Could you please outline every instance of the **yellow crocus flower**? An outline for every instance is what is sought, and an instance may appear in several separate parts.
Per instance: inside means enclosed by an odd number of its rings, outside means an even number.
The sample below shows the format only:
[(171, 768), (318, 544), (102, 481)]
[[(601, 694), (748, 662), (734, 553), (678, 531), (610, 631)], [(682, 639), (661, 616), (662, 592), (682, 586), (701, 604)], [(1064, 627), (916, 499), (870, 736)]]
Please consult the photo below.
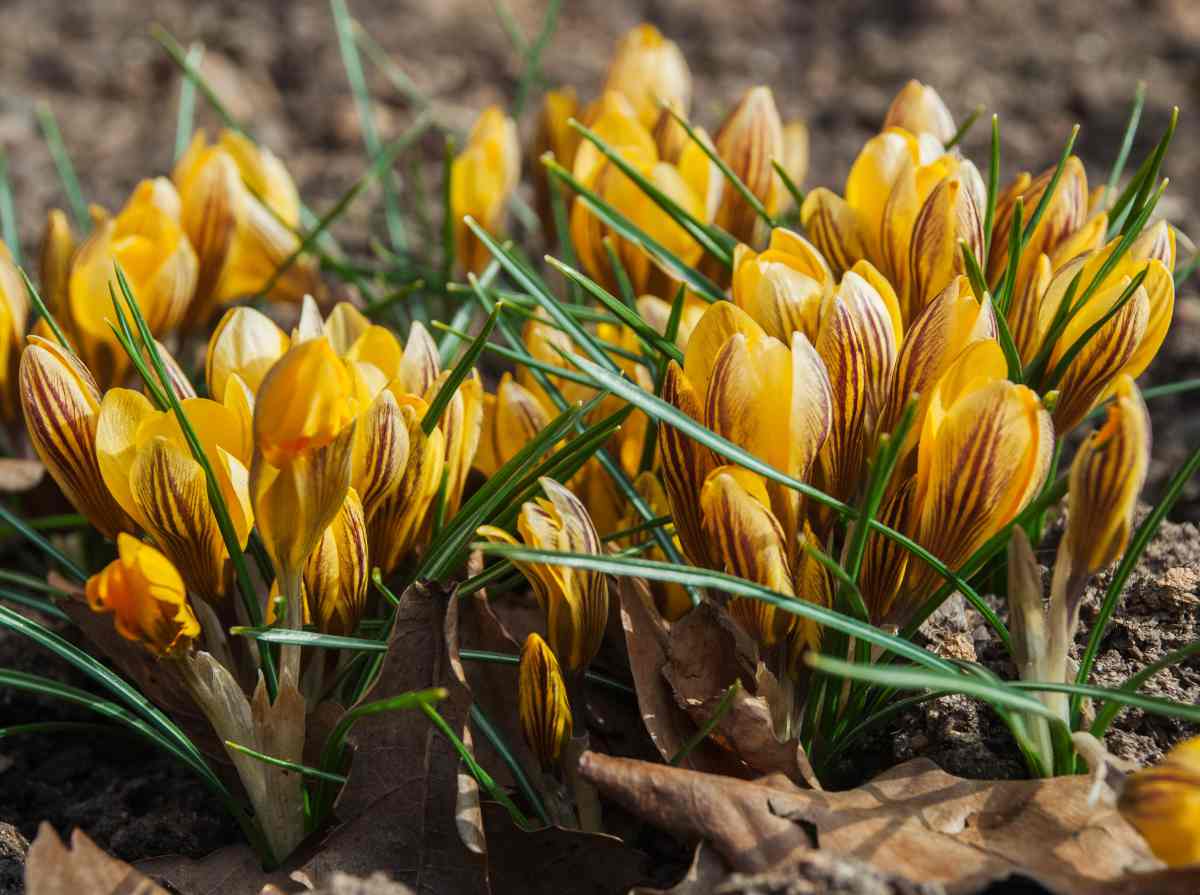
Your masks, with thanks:
[(896, 288), (905, 322), (911, 321), (928, 301), (965, 270), (959, 243), (965, 241), (977, 258), (982, 254), (986, 189), (975, 165), (952, 152), (947, 154), (938, 140), (930, 134), (915, 135), (899, 127), (890, 127), (867, 142), (851, 169), (843, 198), (822, 187), (809, 192), (800, 215), (805, 227), (836, 273), (850, 268), (856, 260), (869, 259)]
[(10, 419), (14, 416), (18, 402), (17, 373), (22, 344), (27, 326), (30, 303), (23, 280), (6, 245), (0, 240), (0, 418)]
[(100, 393), (91, 374), (79, 358), (56, 342), (31, 335), (22, 353), (19, 370), (19, 392), (26, 428), (34, 449), (68, 500), (97, 529), (108, 538), (115, 538), (120, 531), (135, 531), (135, 524), (117, 502), (104, 483), (97, 456), (95, 436), (101, 401)]
[(188, 316), (189, 322), (206, 323), (219, 307), (241, 297), (255, 295), (272, 283), (269, 298), (297, 302), (306, 294), (318, 292), (320, 285), (315, 262), (309, 257), (295, 258), (284, 271), (279, 268), (300, 246), (300, 199), (294, 183), (279, 157), (240, 134), (225, 129), (211, 145), (201, 129), (175, 167), (172, 177), (182, 198), (182, 223), (199, 257), (200, 269), (195, 300)]
[(491, 259), (491, 253), (466, 226), (464, 217), (470, 215), (488, 234), (499, 235), (503, 228), (508, 199), (518, 183), (520, 174), (520, 146), (515, 122), (497, 106), (490, 106), (481, 113), (469, 134), (466, 145), (453, 161), (451, 168), (450, 200), (459, 264), (468, 272), (481, 272)]
[(125, 638), (139, 642), (157, 656), (173, 656), (188, 652), (200, 634), (200, 626), (187, 598), (182, 578), (167, 557), (154, 548), (122, 532), (117, 538), (118, 558), (86, 582), (86, 598), (92, 611), (113, 613), (116, 630)]
[(340, 510), (350, 487), (355, 426), (365, 391), (353, 368), (336, 355), (327, 338), (319, 337), (295, 343), (268, 372), (255, 399), (253, 424), (254, 450), (250, 476), (250, 490), (257, 527), (274, 562), (282, 590), (289, 602), (289, 624), (297, 625), (300, 611), (300, 575), (305, 561)]
[(567, 691), (558, 660), (543, 638), (536, 633), (529, 633), (521, 652), (518, 671), (519, 720), (525, 740), (545, 772), (557, 767), (573, 731), (573, 721)]
[(1084, 440), (1073, 460), (1070, 473), (1068, 517), (1064, 540), (1073, 567), (1079, 574), (1092, 575), (1106, 567), (1122, 555), (1129, 541), (1138, 498), (1147, 475), (1150, 451), (1150, 420), (1144, 402), (1131, 377), (1123, 375), (1116, 381), (1113, 400), (1108, 406), (1104, 423)]
[[(216, 601), (226, 593), (226, 575), (229, 556), (210, 502), (206, 474), (193, 456), (175, 414), (171, 410), (157, 411), (142, 393), (117, 387), (106, 393), (99, 409), (96, 432), (96, 451), (104, 484), (124, 511), (139, 523), (182, 574), (192, 592), (209, 602)], [(241, 549), (246, 544), (253, 521), (247, 482), (251, 450), (245, 416), (250, 408), (244, 403), (232, 408), (208, 399), (188, 398), (180, 403), (216, 476), (219, 492), (229, 511)]]
[(61, 319), (80, 356), (105, 387), (121, 383), (131, 364), (108, 323), (114, 318), (112, 295), (120, 296), (114, 265), (120, 265), (149, 327), (156, 336), (174, 329), (184, 318), (193, 299), (197, 282), (197, 257), (181, 224), (180, 198), (170, 181), (162, 177), (141, 182), (116, 218), (97, 210), (94, 230), (73, 255), (68, 281), (66, 305)]
[[(603, 573), (539, 563), (514, 562), (530, 583), (546, 617), (549, 645), (568, 675), (582, 674), (599, 650), (607, 623), (609, 598), (607, 579)], [(605, 551), (586, 508), (567, 488), (548, 478), (541, 478), (540, 483), (548, 498), (524, 503), (518, 519), (518, 529), (525, 545), (537, 549), (602, 555)], [(514, 545), (519, 542), (504, 530), (493, 526), (483, 526), (478, 532), (490, 541)]]
[(1118, 802), (1119, 811), (1142, 835), (1156, 856), (1171, 867), (1200, 864), (1200, 737), (1194, 737), (1174, 747), (1158, 764), (1134, 773), (1124, 783)]
[(835, 285), (834, 277), (825, 260), (813, 245), (795, 232), (784, 228), (776, 228), (771, 232), (768, 247), (759, 253), (742, 243), (735, 249), (731, 299), (758, 322), (769, 335), (781, 340), (790, 340), (792, 332), (800, 331), (811, 341), (816, 342), (819, 329), (821, 310), (825, 296)]
[[(544, 96), (534, 140), (533, 159), (540, 159), (548, 152), (569, 171), (573, 166), (575, 156), (582, 137), (570, 124), (571, 119), (579, 117), (580, 110), (578, 98), (573, 88), (566, 87), (558, 90), (548, 90)], [(542, 225), (543, 232), (552, 243), (557, 237), (557, 229), (554, 221), (551, 194), (550, 173), (543, 165), (537, 164), (533, 173), (533, 181), (535, 196), (535, 207)]]

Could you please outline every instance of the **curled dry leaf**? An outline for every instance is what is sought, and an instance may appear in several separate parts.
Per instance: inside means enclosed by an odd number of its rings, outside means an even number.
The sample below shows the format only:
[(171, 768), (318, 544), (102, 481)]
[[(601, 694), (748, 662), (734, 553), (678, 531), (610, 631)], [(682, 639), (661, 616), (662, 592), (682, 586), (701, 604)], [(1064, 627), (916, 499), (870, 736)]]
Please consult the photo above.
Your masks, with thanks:
[(582, 773), (604, 794), (654, 825), (685, 838), (708, 841), (733, 872), (762, 873), (782, 866), (814, 846), (860, 859), (883, 871), (926, 882), (941, 882), (949, 893), (974, 893), (992, 881), (1018, 874), (1038, 881), (1053, 892), (1068, 895), (1099, 892), (1148, 893), (1162, 890), (1132, 885), (1163, 878), (1131, 876), (1160, 867), (1136, 832), (1110, 807), (1088, 807), (1089, 780), (1084, 776), (1025, 781), (976, 781), (953, 777), (926, 760), (915, 760), (894, 768), (855, 790), (822, 793), (797, 788), (780, 775), (750, 782), (589, 753), (581, 762)]
[[(353, 731), (356, 750), (346, 786), (339, 797), (336, 811), (344, 823), (316, 846), (316, 855), (300, 868), (315, 885), (322, 886), (338, 871), (362, 876), (381, 871), (421, 893), (488, 892), (486, 856), (467, 849), (459, 837), (464, 828), (479, 824), (473, 813), (478, 797), (473, 779), (465, 776), (454, 748), (423, 716), (385, 713), (362, 718)], [(448, 633), (456, 637), (456, 620), (447, 618), (449, 598), (443, 589), (418, 583), (408, 588), (400, 599), (388, 652), (376, 683), (364, 699), (373, 701), (435, 686), (447, 687), (451, 695), (436, 707), (451, 729), (463, 736), (471, 700), (462, 680), (456, 642), (448, 642)], [(475, 836), (473, 846), (481, 847), (482, 836)]]
[(30, 895), (78, 895), (83, 892), (92, 895), (167, 895), (166, 891), (127, 864), (109, 856), (79, 829), (73, 832), (69, 849), (62, 841), (49, 823), (43, 822), (27, 856), (26, 867), (26, 892)]
[(37, 486), (44, 477), (45, 467), (39, 460), (16, 458), (0, 458), (0, 493), (22, 493), (30, 490)]
[[(699, 729), (692, 716), (680, 706), (664, 672), (667, 666), (667, 653), (671, 636), (669, 623), (664, 620), (654, 604), (645, 580), (624, 577), (619, 579), (620, 612), (641, 718), (652, 741), (665, 761), (670, 761)], [(700, 771), (731, 776), (750, 776), (753, 772), (730, 752), (707, 739), (691, 750), (681, 765)]]
[(780, 743), (773, 734), (770, 712), (766, 699), (758, 694), (757, 653), (756, 646), (725, 610), (710, 603), (704, 603), (671, 625), (664, 676), (673, 689), (676, 700), (698, 727), (710, 719), (728, 687), (737, 679), (742, 683), (730, 709), (717, 724), (715, 734), (758, 774), (782, 773), (798, 785), (820, 787), (803, 751), (796, 740)]
[(484, 808), (491, 855), (491, 886), (494, 893), (521, 893), (525, 895), (615, 895), (653, 878), (654, 866), (650, 858), (615, 836), (553, 827), (524, 832), (515, 826), (505, 810), (490, 801)]

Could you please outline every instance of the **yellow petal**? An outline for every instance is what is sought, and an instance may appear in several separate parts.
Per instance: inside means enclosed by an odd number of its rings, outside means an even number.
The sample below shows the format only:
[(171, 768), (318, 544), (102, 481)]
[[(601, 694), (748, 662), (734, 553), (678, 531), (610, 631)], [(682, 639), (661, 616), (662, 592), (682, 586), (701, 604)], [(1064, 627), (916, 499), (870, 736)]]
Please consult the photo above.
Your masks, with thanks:
[(662, 104), (670, 105), (686, 116), (691, 100), (691, 75), (682, 53), (674, 42), (666, 39), (653, 25), (643, 23), (627, 32), (618, 43), (610, 65), (604, 90), (620, 92), (628, 98), (642, 124), (648, 128), (655, 124)]
[(400, 411), (407, 432), (409, 448), (407, 463), (399, 484), (381, 499), (367, 517), (371, 561), (386, 574), (394, 570), (421, 542), (428, 530), (430, 508), (442, 480), (446, 454), (444, 436), (439, 428), (426, 435), (421, 427), (421, 419), (424, 414), (423, 401), (420, 408), (402, 403)]
[(1131, 377), (1123, 375), (1117, 382), (1115, 396), (1102, 426), (1091, 433), (1080, 447), (1072, 464), (1070, 474), (1068, 523), (1064, 537), (1074, 568), (1093, 575), (1116, 560), (1124, 551), (1128, 543), (1138, 498), (1146, 477), (1150, 450), (1150, 420), (1144, 403)]
[(69, 501), (106, 537), (114, 538), (119, 531), (134, 531), (134, 523), (106, 487), (97, 454), (96, 431), (100, 402), (99, 392), (90, 373), (75, 356), (56, 343), (31, 335), (22, 354), (19, 370), (20, 401), (29, 438), (38, 455)]
[[(718, 464), (710, 450), (670, 425), (659, 425), (658, 430), (658, 449), (662, 464), (664, 483), (672, 515), (685, 556), (695, 565), (712, 567), (710, 546), (702, 528), (699, 499), (701, 488), (709, 472)], [(663, 399), (698, 422), (703, 421), (703, 408), (694, 388), (677, 363), (671, 361), (668, 365), (662, 392)]]
[(351, 424), (332, 440), (320, 447), (295, 456), (281, 467), (272, 466), (263, 454), (256, 451), (250, 471), (249, 486), (256, 525), (281, 577), (299, 575), (304, 562), (341, 507), (350, 486), (355, 426)]
[[(770, 88), (759, 86), (750, 89), (724, 122), (715, 137), (716, 150), (733, 172), (769, 212), (774, 209), (776, 202), (777, 178), (771, 162), (783, 156), (783, 126)], [(717, 224), (742, 241), (751, 241), (757, 221), (757, 213), (738, 190), (725, 191), (716, 219)]]
[(791, 353), (784, 344), (774, 339), (763, 339), (752, 352), (745, 334), (737, 333), (731, 337), (717, 354), (705, 396), (704, 421), (709, 428), (777, 468), (786, 469), (790, 464), (790, 416), (787, 411), (791, 407), (792, 369)]
[[(725, 466), (712, 471), (703, 487), (701, 501), (705, 531), (712, 540), (725, 572), (754, 582), (783, 594), (792, 595), (792, 581), (783, 529), (763, 501), (766, 492), (758, 485), (759, 496), (755, 497), (753, 476), (740, 468)], [(730, 613), (765, 650), (771, 648), (789, 633), (795, 622), (796, 616), (763, 601), (746, 598), (732, 598), (728, 605)]]
[(853, 266), (855, 262), (866, 257), (871, 241), (865, 230), (869, 225), (868, 219), (845, 200), (825, 188), (816, 188), (807, 194), (801, 210), (801, 220), (806, 231), (828, 261), (834, 275), (839, 276)]
[(326, 529), (305, 565), (303, 577), (308, 604), (322, 632), (337, 635), (348, 635), (354, 632), (365, 608), (369, 573), (366, 528), (362, 504), (352, 487), (347, 493), (346, 499), (334, 520)]
[(62, 316), (66, 303), (71, 261), (76, 248), (76, 243), (69, 219), (62, 209), (51, 209), (48, 214), (39, 256), (39, 274), (40, 294), (52, 313)]
[[(913, 178), (913, 167), (919, 162), (919, 152), (916, 139), (905, 131), (895, 128), (884, 131), (867, 142), (853, 164), (846, 183), (845, 201), (861, 217), (860, 231), (865, 254), (853, 257), (883, 258), (884, 211), (897, 184), (902, 178)], [(805, 203), (806, 212), (803, 216), (807, 229), (809, 215), (807, 208), (812, 200), (808, 198)], [(909, 204), (913, 206), (909, 213), (915, 218), (916, 200), (914, 196)], [(905, 246), (911, 231), (911, 224), (904, 234)], [(822, 239), (817, 238), (817, 245), (824, 247)]]
[(1196, 834), (1200, 825), (1200, 736), (1177, 745), (1156, 765), (1136, 772), (1125, 781), (1118, 803), (1120, 812), (1143, 836), (1156, 856), (1171, 867), (1180, 867), (1200, 863), (1200, 837)]
[(902, 128), (913, 134), (930, 134), (943, 144), (947, 143), (955, 136), (956, 128), (952, 116), (935, 89), (915, 80), (910, 80), (895, 97), (884, 119), (883, 130), (893, 127)]
[(113, 388), (106, 393), (99, 409), (95, 432), (95, 450), (104, 484), (118, 504), (132, 517), (141, 521), (140, 511), (133, 495), (130, 482), (131, 471), (138, 454), (139, 443), (138, 434), (144, 422), (160, 414), (143, 394), (129, 389)]
[(229, 309), (222, 317), (210, 339), (206, 357), (206, 378), (210, 395), (221, 396), (225, 394), (229, 375), (237, 374), (252, 392), (256, 394), (267, 373), (277, 360), (285, 354), (290, 344), (287, 334), (265, 315), (255, 309), (243, 306)]
[(352, 371), (335, 354), (328, 340), (322, 337), (295, 345), (269, 370), (260, 387), (255, 406), (254, 431), (257, 448), (271, 465), (280, 466), (299, 456), (330, 444), (351, 425), (359, 410)]
[(115, 627), (127, 639), (141, 642), (153, 653), (162, 656), (186, 652), (200, 635), (200, 626), (187, 600), (182, 579), (168, 559), (152, 547), (122, 532), (118, 538), (119, 557), (87, 581), (86, 598), (94, 612), (113, 612)]
[(360, 497), (368, 518), (380, 503), (399, 486), (409, 459), (409, 435), (400, 406), (390, 392), (384, 391), (377, 396), (358, 423), (355, 439), (352, 476), (353, 488)]
[(209, 601), (214, 601), (224, 593), (224, 571), (228, 556), (209, 499), (205, 474), (187, 450), (158, 435), (137, 453), (129, 472), (129, 487), (141, 521), (155, 542), (179, 570), (190, 590)]
[(683, 371), (691, 385), (702, 395), (706, 393), (718, 353), (733, 336), (740, 333), (746, 336), (748, 345), (753, 351), (768, 338), (765, 331), (744, 311), (732, 303), (721, 301), (712, 304), (697, 323), (691, 334), (685, 354)]

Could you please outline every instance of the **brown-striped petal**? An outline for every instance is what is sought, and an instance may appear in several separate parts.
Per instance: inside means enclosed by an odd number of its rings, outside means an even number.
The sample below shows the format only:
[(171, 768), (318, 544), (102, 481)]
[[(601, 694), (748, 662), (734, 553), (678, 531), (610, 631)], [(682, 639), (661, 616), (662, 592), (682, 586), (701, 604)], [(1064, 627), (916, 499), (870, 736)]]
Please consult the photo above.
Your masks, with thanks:
[(310, 555), (304, 569), (303, 580), (309, 608), (321, 632), (338, 635), (348, 635), (354, 632), (365, 608), (369, 573), (367, 534), (362, 505), (355, 490), (350, 487), (343, 504), (334, 520), (326, 529), (316, 547)]
[(557, 660), (552, 650), (537, 633), (529, 633), (520, 656), (518, 675), (519, 719), (526, 742), (545, 770), (556, 767), (572, 734), (573, 724), (566, 686)]

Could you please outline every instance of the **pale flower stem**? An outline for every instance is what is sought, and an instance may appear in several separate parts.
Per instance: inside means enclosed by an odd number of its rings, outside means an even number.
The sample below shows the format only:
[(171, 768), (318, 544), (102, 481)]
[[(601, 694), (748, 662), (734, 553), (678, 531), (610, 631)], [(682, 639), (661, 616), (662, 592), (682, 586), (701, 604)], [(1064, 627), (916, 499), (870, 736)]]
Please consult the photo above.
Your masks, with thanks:
[[(280, 580), (281, 588), (287, 602), (287, 613), (286, 626), (292, 630), (301, 630), (303, 626), (303, 609), (301, 601), (301, 576), (289, 570), (284, 570)], [(301, 679), (300, 672), (301, 648), (298, 644), (283, 644), (280, 653), (280, 678), (289, 673), (293, 682)]]
[(594, 786), (582, 778), (578, 769), (579, 761), (584, 752), (588, 751), (590, 744), (590, 737), (586, 733), (582, 736), (571, 738), (564, 751), (564, 776), (574, 795), (580, 828), (583, 832), (596, 833), (603, 832), (601, 809), (598, 794)]

